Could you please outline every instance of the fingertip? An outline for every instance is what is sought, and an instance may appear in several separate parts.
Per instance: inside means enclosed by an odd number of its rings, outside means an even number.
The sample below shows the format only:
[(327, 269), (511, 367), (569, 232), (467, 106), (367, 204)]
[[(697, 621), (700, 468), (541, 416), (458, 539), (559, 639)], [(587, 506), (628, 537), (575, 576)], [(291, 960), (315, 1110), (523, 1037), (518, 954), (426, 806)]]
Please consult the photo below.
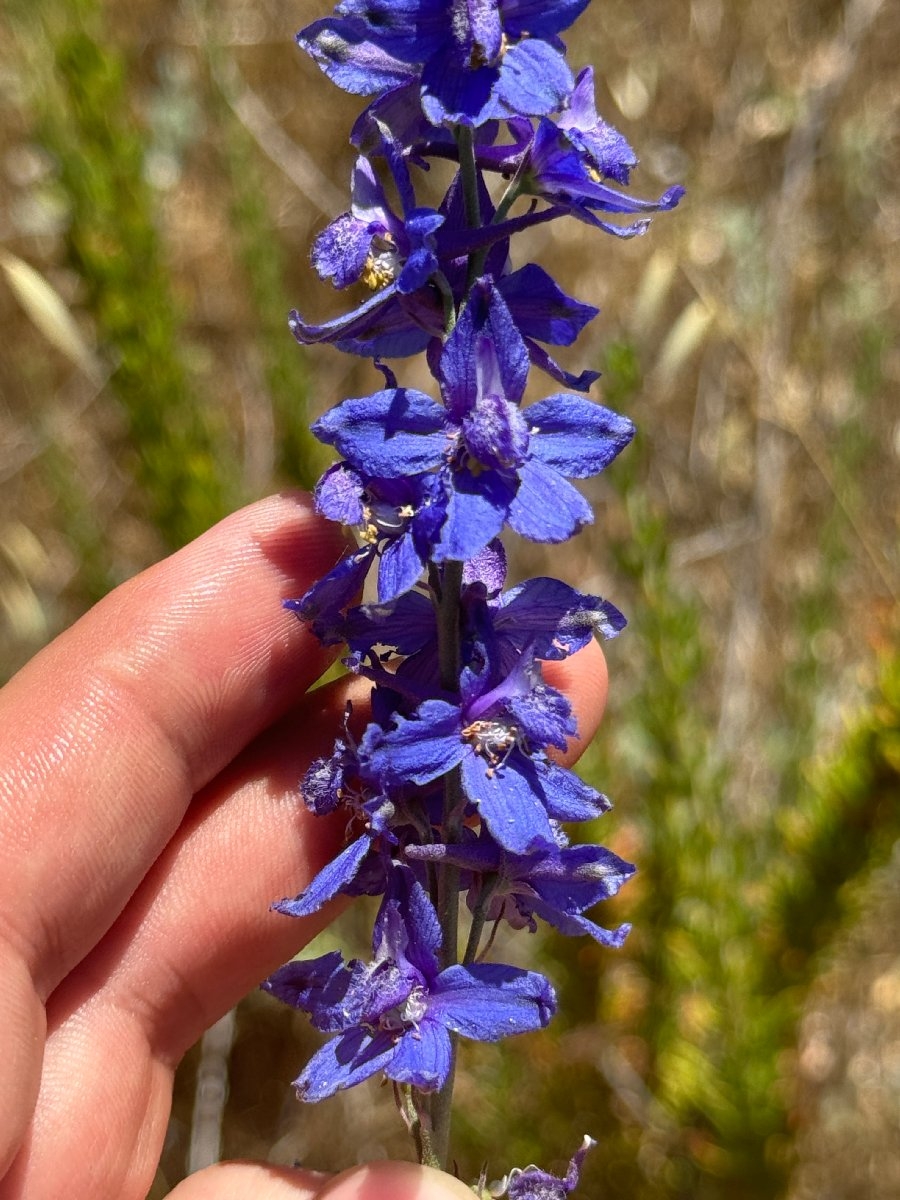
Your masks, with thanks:
[(319, 1172), (252, 1162), (227, 1162), (213, 1165), (196, 1172), (180, 1183), (169, 1193), (169, 1200), (317, 1200), (323, 1186), (331, 1177)]
[(382, 1161), (351, 1168), (330, 1181), (316, 1196), (316, 1200), (472, 1200), (473, 1191), (460, 1180), (437, 1170), (411, 1163)]
[(170, 1194), (171, 1200), (472, 1200), (473, 1192), (459, 1180), (436, 1170), (411, 1163), (382, 1161), (354, 1167), (333, 1178), (317, 1172), (258, 1163), (222, 1163), (195, 1173), (178, 1185)]
[(592, 640), (584, 648), (566, 660), (543, 663), (543, 674), (547, 683), (563, 692), (571, 702), (578, 729), (577, 737), (570, 740), (569, 747), (565, 753), (552, 752), (552, 758), (569, 767), (584, 753), (600, 725), (607, 700), (609, 679), (605, 655), (599, 643)]

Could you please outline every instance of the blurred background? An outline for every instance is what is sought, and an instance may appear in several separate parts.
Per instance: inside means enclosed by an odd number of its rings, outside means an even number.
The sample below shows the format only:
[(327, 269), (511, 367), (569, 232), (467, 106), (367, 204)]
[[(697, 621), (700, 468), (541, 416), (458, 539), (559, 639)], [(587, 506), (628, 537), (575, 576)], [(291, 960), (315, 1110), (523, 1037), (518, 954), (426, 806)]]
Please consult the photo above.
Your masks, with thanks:
[[(546, 228), (514, 253), (543, 262), (578, 297), (604, 310), (565, 362), (604, 371), (594, 395), (636, 420), (639, 439), (590, 490), (598, 523), (551, 557), (516, 546), (516, 573), (550, 572), (613, 599), (630, 616), (630, 629), (608, 648), (613, 685), (608, 720), (583, 769), (617, 806), (590, 835), (640, 864), (639, 875), (599, 919), (636, 926), (619, 953), (541, 933), (500, 951), (539, 960), (561, 990), (561, 1016), (547, 1032), (498, 1047), (466, 1047), (456, 1151), (463, 1176), (534, 1162), (560, 1169), (586, 1131), (598, 1138), (581, 1193), (587, 1197), (893, 1200), (900, 1192), (900, 816), (900, 666), (897, 649), (900, 352), (896, 346), (900, 213), (897, 189), (900, 8), (880, 0), (604, 0), (581, 17), (567, 38), (572, 66), (595, 64), (600, 112), (628, 136), (642, 160), (632, 188), (647, 197), (681, 181), (689, 195), (644, 238), (622, 244), (573, 222)], [(102, 594), (239, 505), (287, 484), (310, 486), (329, 459), (307, 434), (308, 421), (340, 398), (375, 389), (381, 376), (328, 348), (305, 353), (286, 330), (287, 309), (325, 317), (356, 301), (318, 284), (307, 262), (310, 239), (347, 203), (349, 126), (361, 103), (338, 92), (293, 45), (294, 30), (332, 8), (326, 3), (225, 0), (6, 0), (0, 22), (0, 672), (4, 678)], [(388, 1092), (372, 1086), (314, 1108), (300, 1107), (288, 1086), (315, 1043), (301, 1019), (254, 995), (193, 1050), (182, 1068), (155, 1198), (218, 1150), (332, 1169), (359, 1157), (410, 1156)], [(340, 937), (358, 936), (366, 917), (350, 914)], [(403, 381), (424, 383), (420, 366), (399, 364)]]

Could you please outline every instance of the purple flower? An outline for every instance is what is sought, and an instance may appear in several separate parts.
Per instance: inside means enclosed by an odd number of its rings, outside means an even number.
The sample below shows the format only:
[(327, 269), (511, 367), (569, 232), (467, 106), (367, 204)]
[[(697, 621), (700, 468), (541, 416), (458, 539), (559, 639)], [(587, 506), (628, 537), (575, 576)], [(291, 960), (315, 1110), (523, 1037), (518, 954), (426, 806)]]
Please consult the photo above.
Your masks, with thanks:
[[(496, 553), (491, 546), (465, 566), (475, 565), (493, 578), (493, 594), (474, 572), (462, 587), (460, 632), (463, 661), (480, 669), (486, 662), (497, 679), (512, 671), (524, 651), (539, 660), (560, 660), (580, 650), (595, 636), (614, 638), (626, 626), (625, 618), (614, 605), (600, 597), (584, 594), (553, 578), (535, 578), (498, 595), (504, 577), (493, 564)], [(367, 656), (377, 646), (387, 648), (404, 658), (397, 669), (397, 679), (424, 681), (438, 678), (438, 651), (437, 624), (433, 605), (424, 595), (410, 590), (390, 603), (360, 605), (349, 610), (344, 620), (335, 627), (335, 640), (345, 640), (356, 655)]]
[(600, 313), (594, 306), (584, 304), (565, 294), (543, 268), (536, 264), (527, 264), (517, 270), (495, 276), (495, 287), (508, 309), (515, 325), (525, 344), (532, 365), (539, 367), (558, 382), (585, 392), (599, 376), (599, 372), (588, 369), (576, 375), (563, 369), (538, 343), (565, 346), (571, 345), (585, 325)]
[(317, 911), (339, 893), (355, 895), (384, 893), (391, 871), (391, 850), (401, 845), (401, 838), (395, 830), (406, 814), (400, 797), (389, 797), (362, 775), (353, 740), (345, 728), (345, 737), (337, 739), (331, 755), (314, 760), (305, 774), (300, 789), (307, 808), (321, 817), (342, 808), (347, 814), (347, 843), (342, 851), (317, 874), (304, 891), (295, 897), (277, 901), (271, 906), (276, 912), (295, 917), (305, 917)]
[(628, 185), (631, 170), (638, 162), (636, 155), (624, 136), (600, 117), (596, 111), (593, 68), (586, 66), (578, 76), (572, 93), (564, 110), (557, 119), (557, 127), (565, 132), (565, 136), (574, 148), (580, 151), (589, 162), (590, 166), (600, 177), (613, 179), (623, 185)]
[(335, 84), (348, 92), (366, 95), (379, 94), (409, 83), (417, 85), (416, 102), (433, 125), (448, 123), (478, 126), (492, 119), (518, 113), (539, 116), (559, 109), (574, 85), (557, 35), (574, 21), (590, 0), (546, 0), (540, 5), (531, 0), (342, 0), (332, 17), (316, 21), (300, 32), (297, 40)]
[(436, 862), (456, 865), (469, 874), (467, 903), (473, 911), (481, 904), (485, 904), (484, 915), (488, 921), (506, 920), (513, 928), (537, 929), (536, 916), (568, 936), (590, 935), (602, 945), (619, 947), (631, 929), (626, 923), (611, 931), (596, 924), (582, 914), (601, 901), (614, 896), (635, 871), (635, 867), (600, 845), (568, 845), (564, 836), (560, 833), (561, 844), (526, 855), (513, 854), (503, 849), (482, 826), (478, 839), (451, 846), (440, 844), (406, 846), (406, 857), (415, 862)]
[(514, 1168), (510, 1173), (505, 1194), (509, 1200), (564, 1200), (578, 1186), (582, 1165), (587, 1154), (596, 1143), (595, 1140), (586, 1135), (581, 1146), (570, 1161), (566, 1177), (555, 1177), (535, 1166), (530, 1166), (524, 1169)]
[(285, 606), (312, 623), (313, 631), (323, 644), (332, 645), (345, 641), (343, 612), (358, 595), (373, 563), (378, 562), (378, 596), (384, 604), (412, 588), (421, 576), (444, 514), (434, 476), (386, 479), (364, 474), (338, 462), (326, 471), (315, 488), (316, 507), (326, 518), (359, 528), (362, 547), (347, 553), (337, 565), (298, 599), (285, 601)]
[(443, 1086), (451, 1066), (451, 1032), (483, 1042), (544, 1027), (556, 1009), (553, 989), (541, 974), (497, 964), (456, 965), (441, 971), (436, 957), (442, 938), (434, 907), (408, 867), (397, 867), (377, 918), (373, 938), (373, 962), (344, 961), (339, 952), (285, 965), (261, 986), (288, 1004), (307, 1012), (316, 1028), (336, 1036), (317, 1052), (295, 1082), (299, 1098), (315, 1102), (382, 1071), (392, 1080), (429, 1091)]
[[(330, 15), (304, 27), (296, 39), (337, 87), (370, 98), (351, 135), (357, 152), (348, 207), (315, 238), (310, 261), (321, 279), (355, 292), (352, 311), (317, 325), (291, 313), (294, 338), (370, 358), (385, 380), (374, 393), (343, 400), (316, 420), (312, 432), (342, 457), (319, 479), (314, 500), (321, 515), (355, 529), (357, 545), (299, 599), (285, 601), (325, 645), (347, 645), (342, 665), (369, 682), (367, 728), (355, 739), (349, 706), (333, 751), (310, 764), (299, 787), (308, 810), (344, 824), (342, 849), (298, 894), (272, 904), (283, 915), (306, 918), (340, 895), (380, 897), (369, 962), (333, 953), (285, 965), (262, 987), (307, 1015), (327, 1039), (294, 1083), (299, 1097), (314, 1102), (379, 1074), (415, 1091), (447, 1090), (434, 1101), (393, 1089), (423, 1152), (433, 1124), (435, 1156), (444, 1159), (457, 1036), (490, 1042), (547, 1025), (557, 1006), (553, 988), (538, 972), (483, 962), (485, 922), (535, 931), (540, 919), (566, 935), (587, 934), (604, 946), (620, 946), (630, 926), (606, 929), (586, 915), (621, 888), (635, 868), (601, 845), (571, 844), (562, 825), (594, 820), (610, 808), (607, 798), (555, 761), (578, 734), (571, 702), (543, 679), (541, 662), (564, 660), (596, 636), (615, 637), (626, 622), (614, 605), (550, 578), (531, 579), (507, 591), (503, 528), (536, 542), (560, 544), (594, 519), (576, 483), (603, 471), (635, 435), (631, 420), (585, 397), (598, 372), (571, 373), (550, 357), (554, 346), (570, 346), (598, 310), (569, 296), (535, 263), (512, 268), (510, 242), (517, 233), (567, 215), (623, 238), (645, 232), (651, 213), (678, 205), (684, 189), (674, 186), (653, 202), (625, 194), (637, 158), (625, 138), (597, 114), (591, 68), (572, 77), (561, 38), (590, 0), (339, 0)], [(567, 1200), (592, 1141), (587, 1137), (561, 1178), (529, 1165), (491, 1190), (512, 1200)], [(437, 208), (417, 203), (411, 168), (429, 169), (433, 158), (455, 164), (455, 176)], [(399, 383), (388, 361), (423, 352), (440, 399)], [(538, 366), (567, 390), (524, 404), (530, 367)], [(460, 890), (474, 915), (463, 962), (459, 963), (456, 909)], [(506, 187), (492, 198), (487, 173), (501, 176)]]
[(431, 348), (439, 351), (444, 331), (444, 301), (430, 278), (439, 268), (457, 306), (466, 295), (469, 252), (481, 248), (488, 252), (485, 270), (492, 274), (527, 348), (531, 362), (560, 382), (585, 391), (599, 374), (593, 370), (574, 375), (562, 369), (539, 343), (570, 345), (599, 310), (567, 296), (541, 267), (530, 263), (513, 272), (506, 270), (510, 228), (519, 228), (523, 219), (492, 225), (493, 206), (485, 187), (481, 195), (482, 229), (468, 229), (458, 174), (438, 210), (414, 208), (406, 166), (396, 152), (397, 143), (379, 124), (382, 152), (386, 154), (407, 212), (405, 222), (394, 216), (368, 161), (360, 158), (354, 173), (355, 205), (321, 233), (312, 255), (318, 273), (342, 288), (362, 277), (375, 292), (354, 310), (319, 325), (308, 322), (294, 309), (288, 323), (300, 344), (329, 343), (346, 352), (379, 358), (405, 357)]
[(536, 542), (562, 542), (594, 519), (590, 506), (568, 479), (589, 477), (603, 470), (630, 441), (635, 430), (630, 420), (579, 395), (558, 393), (523, 410), (519, 407), (529, 370), (529, 353), (501, 296), (486, 278), (477, 287), (444, 347), (439, 366), (445, 406), (414, 389), (393, 388), (339, 404), (316, 422), (312, 430), (322, 442), (335, 446), (353, 467), (390, 479), (437, 469), (444, 492), (445, 518), (433, 555), (434, 561), (469, 560), (499, 534), (506, 522), (519, 534)]
[(359, 549), (347, 552), (329, 572), (319, 580), (300, 599), (288, 599), (283, 602), (284, 607), (296, 613), (302, 620), (310, 622), (314, 634), (323, 645), (335, 645), (344, 640), (341, 630), (343, 612), (359, 594), (377, 551), (376, 545), (365, 545)]
[(582, 593), (555, 578), (541, 577), (527, 580), (500, 595), (492, 605), (494, 630), (520, 650), (531, 643), (535, 657), (546, 660), (563, 659), (583, 648), (594, 635), (609, 639), (616, 637), (625, 628), (626, 620), (620, 611), (610, 602), (599, 596)]
[[(589, 66), (580, 73), (555, 122), (542, 116), (535, 127), (525, 113), (508, 115), (506, 123), (513, 143), (496, 145), (496, 127), (488, 125), (474, 147), (480, 169), (515, 177), (516, 194), (533, 195), (547, 201), (551, 209), (505, 222), (513, 231), (516, 220), (531, 223), (569, 215), (624, 239), (645, 233), (650, 221), (644, 214), (675, 208), (684, 194), (684, 187), (672, 186), (656, 201), (641, 200), (607, 184), (608, 179), (626, 187), (638, 160), (630, 144), (620, 132), (598, 115), (595, 104), (593, 71)], [(402, 139), (413, 159), (423, 162), (433, 156), (458, 160), (458, 148), (443, 132), (422, 119), (410, 120), (400, 97), (400, 92), (384, 95), (361, 116), (354, 131), (357, 144), (374, 147), (382, 129), (402, 130)], [(638, 220), (622, 225), (599, 219), (596, 211), (640, 216)]]
[(463, 670), (459, 702), (430, 698), (419, 705), (409, 717), (396, 714), (388, 728), (371, 723), (360, 742), (359, 754), (365, 773), (387, 790), (406, 784), (427, 784), (459, 766), (464, 794), (500, 845), (510, 853), (522, 855), (557, 845), (552, 821), (580, 821), (592, 819), (610, 808), (608, 800), (567, 770), (547, 760), (544, 750), (548, 745), (564, 748), (576, 729), (570, 705), (560, 693), (543, 683), (532, 655), (523, 652), (511, 674), (494, 685), (489, 671)]
[[(629, 224), (621, 225), (598, 218), (596, 212), (633, 215), (674, 209), (684, 195), (684, 187), (672, 186), (655, 202), (630, 196), (603, 182), (606, 177), (625, 183), (631, 168), (636, 162), (633, 152), (623, 137), (600, 120), (581, 129), (577, 123), (579, 109), (569, 114), (570, 124), (556, 124), (542, 117), (527, 143), (519, 167), (519, 186), (523, 193), (537, 196), (551, 203), (558, 212), (564, 212), (620, 238), (628, 238), (643, 234), (649, 226), (649, 219), (644, 216)], [(517, 130), (522, 142), (531, 132), (530, 123), (520, 119), (509, 124)]]
[(403, 207), (403, 219), (398, 218), (390, 207), (383, 188), (368, 159), (360, 155), (354, 167), (351, 184), (351, 209), (334, 220), (316, 239), (312, 253), (313, 264), (321, 277), (333, 280), (336, 287), (343, 288), (362, 279), (374, 292), (392, 284), (399, 294), (405, 295), (423, 288), (438, 266), (434, 235), (444, 222), (445, 217), (433, 209), (417, 207), (407, 167), (396, 145), (383, 130), (383, 148)]
[[(448, 158), (458, 161), (458, 146), (452, 128), (442, 125), (435, 125), (426, 119), (421, 107), (418, 81), (414, 80), (377, 95), (360, 114), (351, 130), (350, 141), (362, 154), (375, 155), (382, 153), (382, 128), (387, 128), (409, 158), (420, 165), (426, 165), (419, 152), (422, 147)], [(475, 143), (489, 145), (496, 139), (498, 128), (497, 122), (487, 122), (473, 131)]]

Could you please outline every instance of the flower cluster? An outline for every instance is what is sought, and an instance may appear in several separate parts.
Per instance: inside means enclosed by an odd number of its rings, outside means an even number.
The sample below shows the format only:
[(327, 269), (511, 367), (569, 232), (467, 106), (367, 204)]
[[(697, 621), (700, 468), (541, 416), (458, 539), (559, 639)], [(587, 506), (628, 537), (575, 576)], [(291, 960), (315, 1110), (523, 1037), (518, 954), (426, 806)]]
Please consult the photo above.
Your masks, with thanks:
[[(595, 636), (614, 637), (626, 623), (613, 604), (548, 577), (506, 589), (505, 529), (540, 543), (561, 543), (592, 521), (592, 510), (574, 482), (602, 473), (634, 436), (632, 421), (585, 396), (597, 373), (569, 374), (546, 348), (570, 345), (597, 310), (570, 297), (537, 265), (510, 266), (510, 238), (534, 225), (568, 216), (620, 238), (642, 234), (651, 212), (675, 207), (683, 191), (674, 187), (652, 202), (625, 192), (636, 157), (623, 136), (596, 114), (592, 70), (572, 76), (560, 36), (589, 3), (580, 0), (342, 0), (333, 14), (301, 30), (297, 40), (337, 86), (370, 99), (351, 134), (359, 155), (352, 171), (350, 206), (315, 239), (311, 262), (338, 289), (360, 284), (371, 294), (339, 319), (315, 326), (293, 312), (290, 328), (301, 343), (325, 342), (375, 361), (386, 386), (369, 395), (343, 400), (314, 423), (313, 433), (342, 456), (319, 480), (315, 502), (324, 516), (358, 529), (358, 545), (303, 596), (288, 603), (325, 644), (347, 645), (346, 665), (372, 683), (370, 709), (363, 725), (348, 717), (331, 754), (313, 762), (302, 782), (303, 801), (317, 814), (343, 814), (344, 848), (299, 895), (274, 904), (281, 914), (306, 917), (339, 894), (380, 896), (370, 961), (347, 960), (338, 952), (284, 966), (263, 985), (331, 1036), (295, 1081), (300, 1098), (315, 1101), (379, 1073), (391, 1078), (425, 1161), (444, 1162), (447, 1105), (435, 1101), (452, 1082), (456, 1036), (490, 1042), (546, 1025), (557, 1004), (551, 984), (537, 972), (485, 961), (498, 925), (535, 930), (540, 919), (567, 935), (588, 934), (605, 946), (620, 946), (628, 927), (609, 930), (585, 914), (619, 889), (635, 869), (603, 846), (570, 843), (564, 824), (594, 821), (610, 807), (607, 799), (555, 760), (578, 733), (568, 699), (544, 680), (541, 664), (573, 655)], [(577, 1182), (583, 1150), (564, 1181), (530, 1168), (510, 1175), (509, 1196), (565, 1195)], [(454, 164), (453, 182), (436, 208), (417, 203), (415, 176), (434, 158)], [(435, 381), (434, 395), (401, 385), (384, 360), (422, 352)], [(533, 365), (564, 389), (526, 405), (526, 386)], [(472, 915), (465, 951), (458, 953), (460, 897)], [(370, 572), (372, 602), (357, 603)]]

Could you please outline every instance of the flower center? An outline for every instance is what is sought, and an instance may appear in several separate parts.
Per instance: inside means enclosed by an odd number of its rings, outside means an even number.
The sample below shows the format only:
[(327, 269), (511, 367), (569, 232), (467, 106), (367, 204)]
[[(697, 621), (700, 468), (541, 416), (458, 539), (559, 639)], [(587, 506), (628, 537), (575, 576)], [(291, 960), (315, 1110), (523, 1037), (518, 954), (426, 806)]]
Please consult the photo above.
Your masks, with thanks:
[(374, 545), (384, 536), (394, 536), (402, 531), (406, 522), (415, 515), (415, 509), (410, 505), (394, 506), (382, 501), (368, 500), (363, 505), (364, 522), (361, 528), (360, 537), (365, 544)]
[(476, 475), (485, 469), (508, 470), (518, 468), (526, 460), (529, 443), (529, 431), (522, 412), (503, 395), (491, 392), (480, 396), (473, 407), (462, 420), (460, 431), (463, 447), (459, 465)]
[(363, 283), (372, 291), (377, 291), (394, 281), (398, 273), (400, 262), (399, 254), (395, 245), (385, 237), (375, 237), (360, 277)]
[(378, 1028), (384, 1032), (401, 1034), (411, 1027), (416, 1028), (425, 1015), (427, 1009), (426, 992), (421, 986), (415, 986), (406, 1000), (379, 1016)]
[(520, 733), (516, 726), (493, 720), (485, 719), (475, 721), (462, 730), (462, 736), (472, 747), (476, 755), (484, 758), (488, 764), (486, 772), (488, 778), (492, 778), (497, 768), (502, 767), (512, 751), (520, 742)]

